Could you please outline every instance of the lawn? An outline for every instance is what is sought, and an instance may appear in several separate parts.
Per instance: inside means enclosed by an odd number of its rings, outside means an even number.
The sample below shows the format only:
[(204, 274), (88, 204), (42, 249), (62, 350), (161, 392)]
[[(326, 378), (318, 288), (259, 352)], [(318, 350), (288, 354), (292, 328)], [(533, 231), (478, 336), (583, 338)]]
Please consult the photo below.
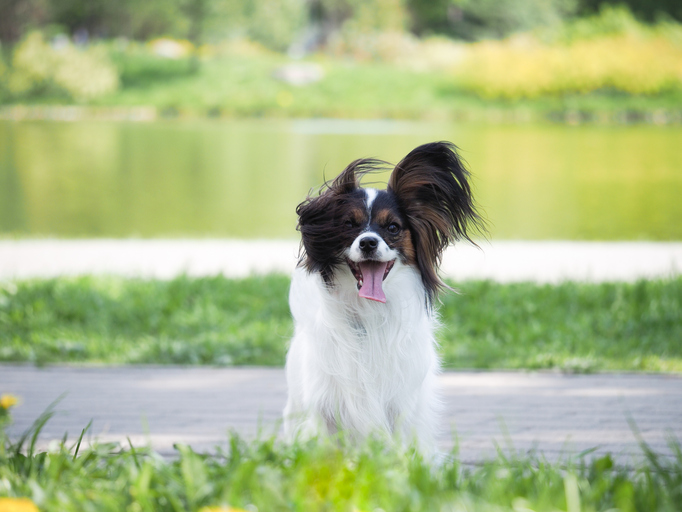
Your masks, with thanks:
[[(167, 364), (253, 365), (282, 366), (292, 327), (287, 301), (289, 277), (272, 275), (236, 280), (219, 277), (199, 278), (179, 277), (169, 281), (103, 277), (39, 279), (0, 284), (0, 361), (42, 364), (62, 362), (86, 362), (112, 364), (160, 363)], [(568, 282), (557, 285), (541, 285), (529, 283), (503, 284), (486, 281), (452, 283), (460, 292), (444, 294), (439, 310), (443, 326), (439, 334), (440, 350), (445, 368), (554, 369), (579, 372), (610, 370), (627, 371), (682, 372), (682, 277), (665, 280), (593, 284)]]
[(57, 443), (46, 452), (36, 451), (34, 442), (42, 426), (53, 412), (48, 410), (21, 439), (10, 441), (2, 431), (10, 409), (0, 407), (0, 510), (34, 512), (36, 504), (41, 511), (201, 511), (375, 511), (515, 511), (669, 511), (682, 510), (682, 452), (678, 443), (671, 443), (675, 458), (658, 457), (642, 443), (643, 459), (634, 467), (619, 467), (609, 455), (598, 458), (580, 457), (550, 463), (537, 454), (516, 455), (499, 453), (497, 458), (473, 466), (460, 464), (455, 448), (439, 466), (428, 463), (418, 454), (393, 449), (375, 440), (353, 450), (341, 442), (314, 441), (286, 444), (274, 438), (247, 441), (233, 435), (212, 455), (196, 454), (188, 446), (176, 445), (177, 456), (166, 460), (149, 449), (126, 447), (111, 443), (93, 445)]

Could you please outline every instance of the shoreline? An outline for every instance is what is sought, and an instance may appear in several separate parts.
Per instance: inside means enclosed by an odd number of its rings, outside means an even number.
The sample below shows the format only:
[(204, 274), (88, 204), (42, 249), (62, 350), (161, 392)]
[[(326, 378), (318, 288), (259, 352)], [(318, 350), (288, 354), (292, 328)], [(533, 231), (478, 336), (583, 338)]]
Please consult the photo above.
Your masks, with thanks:
[[(127, 122), (153, 122), (175, 120), (187, 121), (200, 120), (226, 121), (240, 119), (304, 120), (313, 119), (335, 119), (349, 121), (385, 120), (398, 122), (413, 121), (411, 122), (429, 121), (433, 115), (428, 113), (423, 117), (380, 118), (373, 116), (363, 117), (297, 116), (279, 112), (273, 116), (253, 115), (233, 115), (213, 108), (205, 109), (176, 107), (168, 108), (147, 105), (131, 106), (58, 105), (13, 104), (0, 106), (0, 121), (20, 122), (25, 121), (75, 122), (84, 121)], [(543, 109), (529, 105), (520, 106), (468, 108), (455, 109), (440, 121), (461, 122), (480, 122), (494, 124), (521, 124), (544, 123), (574, 126), (579, 125), (602, 125), (606, 126), (647, 125), (677, 127), (682, 126), (682, 108), (639, 108), (589, 109), (583, 108)]]

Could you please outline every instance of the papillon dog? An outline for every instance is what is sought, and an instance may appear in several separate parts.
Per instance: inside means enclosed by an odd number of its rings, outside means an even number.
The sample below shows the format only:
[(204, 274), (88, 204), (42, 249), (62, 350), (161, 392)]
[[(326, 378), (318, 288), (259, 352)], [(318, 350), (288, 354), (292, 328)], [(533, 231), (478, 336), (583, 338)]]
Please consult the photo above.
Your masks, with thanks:
[(469, 184), (470, 175), (451, 142), (435, 142), (416, 147), (392, 171), (386, 189), (360, 188), (361, 177), (387, 164), (378, 160), (362, 159), (352, 162), (337, 178), (323, 186), (318, 195), (311, 194), (297, 207), (298, 227), (302, 237), (301, 258), (293, 276), (289, 298), (295, 329), (286, 360), (288, 399), (284, 412), (285, 434), (291, 438), (343, 432), (357, 441), (377, 433), (397, 437), (426, 451), (435, 450), (440, 404), (436, 383), (440, 366), (434, 334), (439, 322), (433, 307), (438, 292), (448, 287), (437, 274), (443, 250), (456, 239), (470, 240), (471, 227), (482, 227)]

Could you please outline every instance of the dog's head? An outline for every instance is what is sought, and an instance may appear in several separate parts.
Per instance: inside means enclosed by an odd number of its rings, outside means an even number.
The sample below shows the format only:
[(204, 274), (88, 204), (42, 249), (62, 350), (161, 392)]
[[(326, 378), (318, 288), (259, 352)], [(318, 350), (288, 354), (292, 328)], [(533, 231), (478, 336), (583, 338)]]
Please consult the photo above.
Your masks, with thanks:
[(468, 182), (469, 174), (456, 152), (456, 147), (451, 143), (439, 142), (422, 145), (411, 152), (393, 169), (386, 191), (360, 187), (359, 181), (363, 175), (385, 165), (384, 162), (368, 159), (354, 161), (334, 180), (323, 187), (319, 195), (309, 197), (297, 207), (303, 249), (301, 263), (309, 272), (320, 272), (327, 285), (333, 285), (336, 273), (347, 267), (356, 279), (360, 297), (382, 302), (386, 301), (382, 282), (389, 278), (395, 264), (411, 265), (419, 272), (429, 300), (445, 285), (436, 273), (445, 246), (461, 238), (472, 241), (467, 231), (471, 226), (482, 227), (482, 221), (476, 211)]

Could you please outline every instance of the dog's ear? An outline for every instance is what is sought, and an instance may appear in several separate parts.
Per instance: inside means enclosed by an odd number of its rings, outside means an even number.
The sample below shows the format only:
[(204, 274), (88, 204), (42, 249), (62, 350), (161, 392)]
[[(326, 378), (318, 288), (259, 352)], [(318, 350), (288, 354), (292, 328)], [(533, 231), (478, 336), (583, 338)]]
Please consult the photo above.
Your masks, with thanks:
[(339, 196), (353, 192), (359, 187), (359, 179), (363, 172), (362, 168), (366, 160), (356, 160), (350, 164), (332, 181), (325, 182), (316, 196), (311, 192), (306, 199), (297, 206), (296, 211), (298, 218), (298, 230), (302, 232), (304, 243), (307, 235), (332, 228), (331, 224), (338, 216), (337, 211), (340, 203)]
[(361, 159), (360, 160), (356, 160), (349, 164), (332, 182), (328, 184), (328, 192), (338, 195), (351, 192), (358, 188), (359, 188), (359, 180), (362, 174), (362, 168), (366, 161)]
[(473, 227), (485, 233), (485, 224), (477, 212), (469, 183), (470, 175), (457, 153), (457, 147), (448, 142), (437, 142), (419, 146), (407, 155), (394, 169), (389, 179), (388, 189), (396, 195), (399, 206), (407, 218), (416, 252), (418, 266), (425, 286), (431, 297), (439, 289), (446, 286), (438, 276), (437, 271), (443, 251), (448, 244), (460, 239), (472, 241), (469, 233)]
[(311, 272), (320, 272), (325, 281), (329, 284), (332, 280), (335, 267), (343, 261), (342, 254), (348, 242), (345, 238), (349, 235), (341, 226), (344, 208), (352, 193), (358, 189), (360, 177), (372, 167), (374, 161), (368, 160), (356, 160), (350, 164), (332, 181), (327, 181), (320, 189), (317, 195), (310, 193), (306, 199), (297, 206), (298, 224), (297, 229), (302, 233), (301, 248), (299, 252), (299, 264)]
[(334, 221), (335, 198), (338, 192), (332, 190), (331, 184), (316, 196), (311, 194), (297, 206), (296, 211), (298, 218), (297, 230), (301, 232), (301, 246), (299, 252), (299, 265), (303, 266), (308, 272), (321, 272), (326, 282), (330, 281), (336, 259), (334, 252), (327, 249), (336, 245), (337, 230)]

